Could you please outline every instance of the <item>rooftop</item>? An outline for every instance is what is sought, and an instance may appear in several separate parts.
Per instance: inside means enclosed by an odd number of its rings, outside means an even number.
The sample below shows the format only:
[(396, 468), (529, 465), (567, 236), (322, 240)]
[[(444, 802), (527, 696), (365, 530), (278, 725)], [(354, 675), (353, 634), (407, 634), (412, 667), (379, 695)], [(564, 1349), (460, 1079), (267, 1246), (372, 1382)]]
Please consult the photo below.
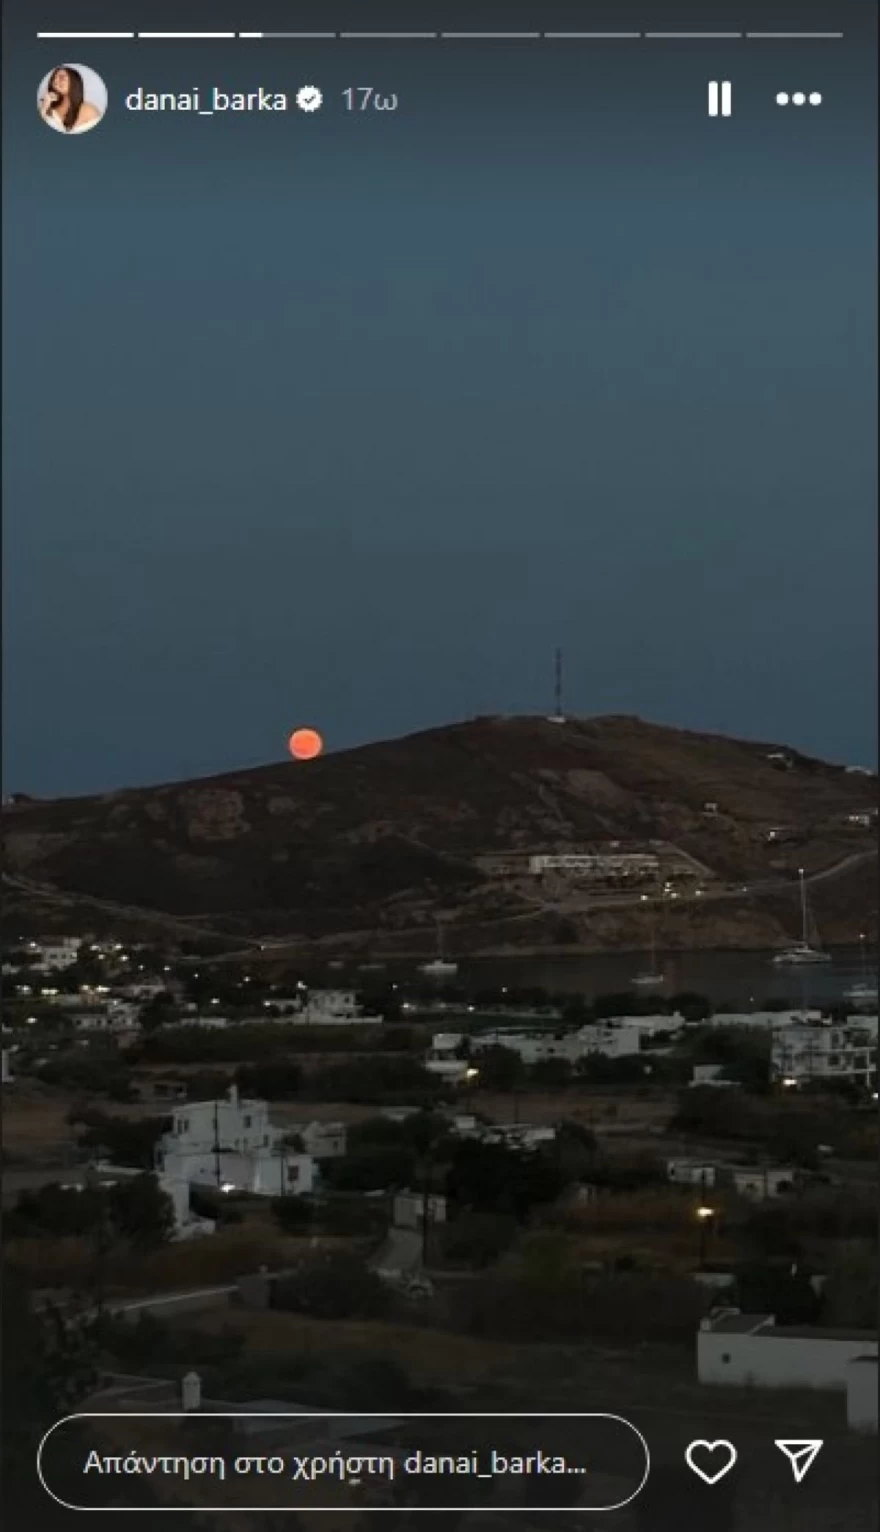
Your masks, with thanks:
[(706, 1326), (714, 1334), (756, 1334), (769, 1335), (778, 1340), (800, 1339), (856, 1341), (877, 1345), (877, 1332), (861, 1329), (849, 1329), (814, 1326), (776, 1326), (773, 1315), (747, 1314), (724, 1312)]
[(771, 1315), (727, 1313), (710, 1322), (707, 1327), (712, 1333), (721, 1334), (749, 1334), (758, 1332), (773, 1326), (773, 1319)]

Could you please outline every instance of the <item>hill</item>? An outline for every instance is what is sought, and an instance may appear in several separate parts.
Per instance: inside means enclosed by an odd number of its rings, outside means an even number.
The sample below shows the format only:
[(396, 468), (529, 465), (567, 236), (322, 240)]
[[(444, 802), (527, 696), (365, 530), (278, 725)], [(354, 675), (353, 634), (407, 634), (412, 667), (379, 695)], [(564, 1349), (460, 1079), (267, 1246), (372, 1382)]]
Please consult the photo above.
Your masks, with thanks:
[(431, 953), (436, 919), (447, 921), (456, 952), (645, 946), (646, 905), (633, 887), (588, 885), (563, 873), (537, 877), (528, 868), (528, 854), (613, 850), (656, 855), (681, 896), (658, 904), (661, 946), (774, 946), (797, 932), (796, 870), (802, 865), (814, 881), (812, 901), (826, 942), (851, 942), (876, 923), (875, 831), (849, 822), (849, 815), (873, 811), (877, 780), (770, 744), (676, 730), (624, 715), (556, 722), (534, 717), (485, 718), (324, 756), (310, 763), (287, 762), (209, 778), (84, 798), (21, 802), (3, 809), (7, 923), (27, 929), (100, 928), (110, 922), (146, 932), (221, 934), (233, 943), (257, 938), (382, 955)]

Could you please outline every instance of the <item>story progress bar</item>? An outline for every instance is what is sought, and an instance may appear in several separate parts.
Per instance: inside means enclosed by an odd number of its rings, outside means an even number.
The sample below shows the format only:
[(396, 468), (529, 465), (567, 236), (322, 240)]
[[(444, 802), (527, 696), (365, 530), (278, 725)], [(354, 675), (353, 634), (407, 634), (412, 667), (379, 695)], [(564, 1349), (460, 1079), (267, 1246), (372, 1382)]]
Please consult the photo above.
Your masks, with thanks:
[(421, 41), (479, 42), (536, 41), (553, 42), (586, 41), (592, 42), (634, 40), (649, 41), (725, 41), (729, 40), (772, 41), (841, 40), (843, 32), (789, 32), (695, 31), (691, 32), (633, 31), (598, 32), (574, 31), (389, 31), (382, 32), (344, 31), (177, 31), (41, 31), (36, 34), (39, 40), (66, 41), (130, 40), (144, 41), (227, 40), (368, 41)]

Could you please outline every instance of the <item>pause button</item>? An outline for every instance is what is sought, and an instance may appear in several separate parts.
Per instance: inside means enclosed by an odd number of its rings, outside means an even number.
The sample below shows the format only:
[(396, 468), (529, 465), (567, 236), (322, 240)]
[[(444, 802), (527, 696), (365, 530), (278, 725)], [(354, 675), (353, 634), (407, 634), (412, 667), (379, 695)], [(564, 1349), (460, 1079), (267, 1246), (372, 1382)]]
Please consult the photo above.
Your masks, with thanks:
[(708, 116), (713, 117), (730, 117), (732, 113), (732, 86), (730, 81), (713, 81), (708, 83)]

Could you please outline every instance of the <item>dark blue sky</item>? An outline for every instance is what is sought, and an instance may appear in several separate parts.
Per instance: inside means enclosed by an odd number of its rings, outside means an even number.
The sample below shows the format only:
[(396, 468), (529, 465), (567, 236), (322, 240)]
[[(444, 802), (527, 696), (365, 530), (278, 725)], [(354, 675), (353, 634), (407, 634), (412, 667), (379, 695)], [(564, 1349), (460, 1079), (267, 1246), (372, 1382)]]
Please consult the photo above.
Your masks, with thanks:
[[(281, 756), (289, 727), (314, 722), (333, 749), (478, 713), (545, 710), (551, 700), (553, 647), (565, 647), (569, 710), (635, 712), (666, 723), (780, 740), (840, 760), (875, 761), (876, 193), (873, 9), (865, 0), (754, 6), (590, 6), (589, 0), (475, 5), (225, 4), (7, 6), (5, 253), (5, 789), (66, 794), (221, 770)], [(614, 27), (782, 27), (845, 31), (842, 43), (392, 44), (36, 42), (35, 27), (383, 27), (407, 26)], [(135, 116), (121, 106), (131, 89), (294, 89), (307, 81), (323, 86), (328, 104), (317, 116)], [(84, 139), (64, 141), (39, 123), (33, 101), (40, 76), (62, 60), (92, 64), (110, 87), (108, 119)], [(346, 116), (339, 92), (359, 83), (399, 92), (398, 114)], [(703, 105), (709, 77), (734, 80), (734, 117), (711, 122)], [(776, 91), (821, 89), (822, 108), (778, 108)]]

